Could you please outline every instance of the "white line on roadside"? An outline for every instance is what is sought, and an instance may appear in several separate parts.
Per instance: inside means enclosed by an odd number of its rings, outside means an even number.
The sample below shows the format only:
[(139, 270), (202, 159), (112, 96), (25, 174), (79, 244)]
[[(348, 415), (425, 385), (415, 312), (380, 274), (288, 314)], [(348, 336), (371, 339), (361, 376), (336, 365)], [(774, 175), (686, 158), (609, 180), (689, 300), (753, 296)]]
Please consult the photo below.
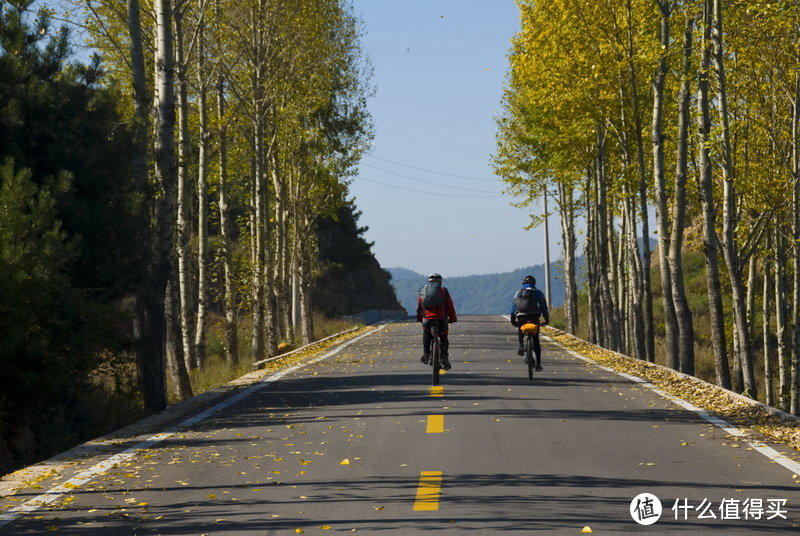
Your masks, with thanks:
[(794, 461), (769, 446), (757, 441), (748, 438), (748, 434), (739, 428), (716, 416), (711, 414), (707, 411), (660, 389), (653, 384), (644, 379), (606, 367), (589, 358), (583, 356), (568, 348), (551, 338), (543, 335), (550, 342), (559, 346), (572, 356), (646, 387), (655, 393), (694, 413), (733, 436), (745, 438), (749, 446), (774, 462), (788, 469), (794, 473), (800, 475), (800, 463)]
[(180, 432), (182, 428), (187, 428), (236, 403), (289, 374), (297, 370), (331, 357), (335, 355), (348, 346), (385, 328), (389, 324), (382, 324), (377, 328), (352, 339), (324, 354), (306, 362), (295, 365), (272, 375), (259, 381), (254, 385), (239, 393), (181, 422), (167, 431), (154, 435), (135, 445), (79, 473), (72, 478), (55, 487), (0, 515), (0, 528), (17, 519), (25, 514), (33, 512), (54, 502), (63, 495), (69, 493), (110, 469), (128, 460), (141, 451), (152, 447)]

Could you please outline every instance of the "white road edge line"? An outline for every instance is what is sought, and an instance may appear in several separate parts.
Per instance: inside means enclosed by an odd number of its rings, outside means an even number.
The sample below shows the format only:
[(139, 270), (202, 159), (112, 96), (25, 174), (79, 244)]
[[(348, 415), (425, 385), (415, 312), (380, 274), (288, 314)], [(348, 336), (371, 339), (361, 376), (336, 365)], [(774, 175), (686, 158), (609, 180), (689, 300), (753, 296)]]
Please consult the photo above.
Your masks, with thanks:
[[(591, 359), (577, 353), (551, 338), (543, 334), (548, 341), (564, 349), (567, 353), (602, 369), (623, 377), (631, 381), (646, 387), (661, 396), (690, 411), (695, 413), (707, 421), (723, 430), (727, 433), (736, 437), (748, 438), (748, 434), (739, 428), (716, 416), (709, 413), (705, 410), (660, 389), (646, 380), (626, 373), (620, 372), (604, 366)], [(790, 470), (795, 474), (800, 475), (800, 463), (794, 461), (764, 443), (748, 439), (747, 444), (755, 450), (768, 458), (772, 461)]]
[(328, 352), (309, 361), (292, 366), (263, 379), (240, 393), (225, 400), (202, 412), (183, 421), (164, 432), (156, 434), (137, 444), (79, 473), (74, 477), (51, 489), (29, 500), (23, 504), (0, 515), (0, 528), (17, 519), (25, 514), (33, 512), (54, 502), (63, 495), (71, 492), (117, 465), (130, 459), (140, 451), (154, 446), (178, 433), (183, 428), (189, 427), (234, 404), (289, 374), (297, 370), (334, 356), (349, 345), (354, 343), (385, 328), (389, 324), (383, 324), (378, 327), (348, 341)]

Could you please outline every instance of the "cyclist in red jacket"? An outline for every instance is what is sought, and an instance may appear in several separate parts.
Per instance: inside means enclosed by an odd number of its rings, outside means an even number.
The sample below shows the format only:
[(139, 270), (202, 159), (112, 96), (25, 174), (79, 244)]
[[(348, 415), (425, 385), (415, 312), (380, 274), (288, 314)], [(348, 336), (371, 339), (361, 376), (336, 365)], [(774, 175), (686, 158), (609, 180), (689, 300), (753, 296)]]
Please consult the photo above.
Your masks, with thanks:
[(452, 299), (448, 290), (442, 286), (442, 276), (436, 272), (428, 276), (428, 283), (419, 292), (417, 307), (417, 321), (423, 324), (423, 344), (424, 352), (421, 361), (427, 365), (430, 361), (430, 350), (431, 338), (430, 327), (434, 322), (438, 323), (438, 328), (441, 342), (442, 356), (442, 368), (448, 371), (451, 367), (449, 357), (448, 324), (456, 322), (457, 318)]

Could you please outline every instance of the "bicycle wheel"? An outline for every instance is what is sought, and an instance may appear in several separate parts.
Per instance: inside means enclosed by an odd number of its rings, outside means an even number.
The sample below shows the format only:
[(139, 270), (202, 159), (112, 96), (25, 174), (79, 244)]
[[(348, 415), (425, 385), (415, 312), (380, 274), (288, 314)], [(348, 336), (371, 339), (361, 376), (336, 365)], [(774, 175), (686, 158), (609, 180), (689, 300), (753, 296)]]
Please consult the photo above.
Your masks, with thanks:
[(535, 358), (533, 354), (533, 345), (532, 336), (528, 335), (525, 342), (525, 359), (527, 366), (528, 371), (529, 381), (533, 381), (534, 362)]
[(441, 354), (440, 342), (437, 328), (433, 327), (431, 331), (432, 336), (433, 336), (431, 357), (432, 371), (432, 385), (439, 385)]

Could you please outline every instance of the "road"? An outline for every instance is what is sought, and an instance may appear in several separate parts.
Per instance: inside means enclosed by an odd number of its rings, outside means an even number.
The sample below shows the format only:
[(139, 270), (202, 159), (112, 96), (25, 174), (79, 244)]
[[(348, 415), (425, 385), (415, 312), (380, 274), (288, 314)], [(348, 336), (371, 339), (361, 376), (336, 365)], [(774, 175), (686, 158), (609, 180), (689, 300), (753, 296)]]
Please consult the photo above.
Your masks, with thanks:
[[(369, 534), (583, 534), (784, 534), (800, 532), (800, 485), (791, 472), (699, 417), (636, 383), (577, 359), (548, 339), (543, 341), (544, 369), (529, 383), (522, 358), (516, 356), (516, 334), (503, 317), (466, 316), (451, 329), (451, 370), (444, 375), (440, 392), (430, 388), (430, 369), (419, 363), (421, 340), (419, 325), (412, 322), (391, 324), (352, 343), (333, 356), (294, 371), (163, 440), (156, 438), (129, 458), (82, 484), (71, 485), (50, 504), (3, 523), (0, 534), (199, 535), (364, 533)], [(632, 499), (645, 491), (661, 499), (663, 510), (660, 520), (648, 527), (635, 523), (630, 512)], [(46, 492), (50, 483), (39, 489), (27, 489), (0, 503), (6, 512)], [(639, 502), (639, 515), (647, 520), (651, 503)], [(87, 460), (76, 472), (99, 460)]]

